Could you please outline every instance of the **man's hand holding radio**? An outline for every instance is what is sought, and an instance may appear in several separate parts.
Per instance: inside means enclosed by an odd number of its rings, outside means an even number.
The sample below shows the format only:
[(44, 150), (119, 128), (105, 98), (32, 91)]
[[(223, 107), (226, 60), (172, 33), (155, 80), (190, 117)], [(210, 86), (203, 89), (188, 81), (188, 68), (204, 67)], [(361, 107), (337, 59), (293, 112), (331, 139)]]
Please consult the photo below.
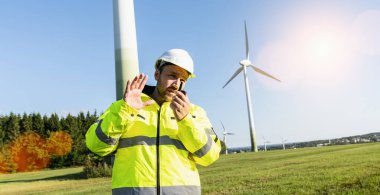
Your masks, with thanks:
[(172, 109), (177, 120), (179, 121), (186, 117), (189, 113), (190, 109), (190, 102), (187, 96), (181, 91), (177, 91), (176, 94), (176, 96), (174, 96), (170, 104), (170, 106)]

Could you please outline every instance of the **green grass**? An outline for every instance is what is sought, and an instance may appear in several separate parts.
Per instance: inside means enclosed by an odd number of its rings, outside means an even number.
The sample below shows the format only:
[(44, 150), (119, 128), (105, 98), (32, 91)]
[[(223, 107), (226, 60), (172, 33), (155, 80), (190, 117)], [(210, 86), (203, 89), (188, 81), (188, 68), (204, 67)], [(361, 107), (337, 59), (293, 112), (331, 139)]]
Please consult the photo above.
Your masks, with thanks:
[[(202, 184), (202, 194), (327, 194), (380, 194), (380, 143), (370, 143), (368, 144), (361, 144), (315, 148), (307, 148), (291, 150), (282, 150), (265, 152), (224, 155), (212, 166), (199, 168)], [(83, 179), (82, 168), (74, 168), (35, 172), (0, 175), (0, 194), (111, 194), (111, 178)]]
[(111, 194), (111, 178), (105, 178), (85, 179), (83, 173), (83, 167), (78, 167), (76, 168), (71, 168), (55, 170), (47, 170), (43, 171), (22, 173), (10, 174), (6, 174), (0, 175), (0, 194), (82, 194)]
[(200, 169), (203, 194), (380, 194), (380, 143), (371, 143), (369, 144), (362, 144), (339, 146), (335, 146), (316, 148), (307, 148), (291, 150), (272, 151), (255, 153), (247, 153), (223, 156), (218, 162), (209, 167)]

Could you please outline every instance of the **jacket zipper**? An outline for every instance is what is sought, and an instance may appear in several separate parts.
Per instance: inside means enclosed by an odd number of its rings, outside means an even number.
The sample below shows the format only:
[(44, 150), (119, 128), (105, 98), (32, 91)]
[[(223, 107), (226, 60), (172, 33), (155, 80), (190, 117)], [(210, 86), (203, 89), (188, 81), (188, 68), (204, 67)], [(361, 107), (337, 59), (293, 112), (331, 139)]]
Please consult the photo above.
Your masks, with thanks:
[(161, 194), (160, 191), (160, 162), (159, 153), (160, 137), (160, 114), (161, 106), (159, 110), (158, 110), (157, 127), (156, 145), (156, 152), (157, 168), (157, 195)]

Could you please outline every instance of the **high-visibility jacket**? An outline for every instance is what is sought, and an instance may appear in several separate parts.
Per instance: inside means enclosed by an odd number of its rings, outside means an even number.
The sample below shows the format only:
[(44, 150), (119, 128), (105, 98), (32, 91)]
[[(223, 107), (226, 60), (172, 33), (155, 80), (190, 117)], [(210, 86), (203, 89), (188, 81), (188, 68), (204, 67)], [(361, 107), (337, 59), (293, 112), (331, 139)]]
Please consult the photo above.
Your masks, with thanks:
[[(219, 158), (219, 153), (221, 148), (220, 141), (216, 136), (208, 119), (205, 112), (201, 107), (191, 104), (191, 109), (189, 114), (179, 122), (175, 117), (173, 111), (170, 107), (170, 102), (165, 102), (160, 106), (156, 103), (140, 110), (136, 110), (131, 107), (122, 99), (113, 103), (99, 118), (99, 120), (90, 127), (86, 135), (86, 145), (93, 152), (101, 156), (109, 154), (116, 150), (115, 158), (112, 173), (112, 190), (113, 194), (187, 194), (195, 195), (201, 193), (199, 174), (195, 165), (198, 164), (205, 166), (209, 165)], [(148, 95), (142, 94), (142, 101), (146, 101), (151, 99)]]

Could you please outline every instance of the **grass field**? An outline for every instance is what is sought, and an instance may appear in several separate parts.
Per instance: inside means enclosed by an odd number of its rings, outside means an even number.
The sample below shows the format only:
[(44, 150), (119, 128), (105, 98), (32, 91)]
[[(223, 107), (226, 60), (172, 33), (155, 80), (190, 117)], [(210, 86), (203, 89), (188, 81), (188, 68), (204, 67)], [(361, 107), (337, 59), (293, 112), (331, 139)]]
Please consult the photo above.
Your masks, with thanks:
[[(289, 150), (283, 150), (253, 153), (247, 153), (224, 155), (214, 164), (206, 168), (200, 167), (202, 186), (202, 194), (302, 194), (380, 194), (380, 143), (370, 143), (368, 144), (361, 144), (315, 148), (308, 148)], [(82, 173), (82, 167), (64, 169), (35, 172), (0, 175), (0, 194), (111, 194), (111, 178), (84, 179)]]

